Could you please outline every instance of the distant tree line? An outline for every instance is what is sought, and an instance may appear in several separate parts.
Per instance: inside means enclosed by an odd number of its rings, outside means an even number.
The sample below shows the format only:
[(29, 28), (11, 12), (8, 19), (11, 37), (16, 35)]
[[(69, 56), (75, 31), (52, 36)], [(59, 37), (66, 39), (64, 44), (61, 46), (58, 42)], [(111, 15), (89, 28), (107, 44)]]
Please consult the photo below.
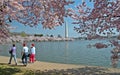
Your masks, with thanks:
[[(17, 36), (18, 35), (22, 37), (31, 36), (32, 34), (30, 34), (27, 33), (23, 31), (21, 32), (11, 32), (11, 35), (13, 35)], [(45, 35), (43, 34), (33, 34), (33, 35), (33, 36), (38, 37), (43, 37)], [(48, 34), (45, 36), (50, 37), (54, 37), (54, 35), (50, 34), (52, 35), (48, 35)], [(62, 38), (62, 37), (59, 33), (57, 36), (58, 38)]]
[[(17, 35), (15, 36), (20, 35), (22, 37), (31, 36), (33, 34), (29, 34), (23, 31), (21, 32), (11, 32), (11, 35)], [(37, 36), (42, 37), (44, 35), (42, 34), (34, 34), (34, 36)]]
[(34, 34), (34, 36), (42, 37), (44, 35), (42, 34)]

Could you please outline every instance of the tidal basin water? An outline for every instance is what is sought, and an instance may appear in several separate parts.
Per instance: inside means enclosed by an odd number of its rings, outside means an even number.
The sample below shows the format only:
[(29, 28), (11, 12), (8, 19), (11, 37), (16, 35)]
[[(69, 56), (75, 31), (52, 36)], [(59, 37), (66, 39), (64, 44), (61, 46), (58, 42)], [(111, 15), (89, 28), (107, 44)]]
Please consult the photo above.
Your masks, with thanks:
[[(92, 65), (96, 66), (111, 67), (113, 66), (111, 66), (111, 62), (110, 58), (111, 54), (110, 50), (111, 51), (113, 47), (110, 47), (101, 49), (97, 49), (94, 47), (90, 47), (92, 48), (87, 47), (87, 45), (92, 44), (99, 43), (97, 42), (105, 43), (109, 44), (109, 40), (76, 40), (72, 41), (57, 41), (41, 42), (35, 42), (36, 50), (36, 59), (39, 61), (51, 62), (58, 63), (72, 64), (83, 65), (88, 65), (92, 66)], [(0, 45), (0, 55), (5, 56), (9, 56), (8, 50), (9, 50), (12, 45), (13, 44), (6, 44), (4, 45)], [(17, 49), (17, 57), (20, 58), (21, 58), (22, 43), (16, 43)], [(28, 46), (30, 48), (31, 41), (30, 43), (29, 41)], [(119, 61), (118, 68), (120, 68), (120, 63)]]

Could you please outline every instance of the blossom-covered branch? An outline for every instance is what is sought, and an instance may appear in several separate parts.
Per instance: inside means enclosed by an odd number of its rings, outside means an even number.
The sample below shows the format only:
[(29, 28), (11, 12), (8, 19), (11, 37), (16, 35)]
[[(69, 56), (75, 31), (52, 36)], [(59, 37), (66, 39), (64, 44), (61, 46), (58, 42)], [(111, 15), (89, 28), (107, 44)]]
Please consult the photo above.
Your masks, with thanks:
[(116, 29), (118, 33), (120, 30), (120, 24), (119, 26), (120, 22), (120, 1), (118, 0), (94, 0), (94, 7), (92, 8), (87, 7), (87, 4), (84, 2), (76, 8), (78, 9), (76, 10), (69, 9), (70, 12), (69, 13), (70, 16), (75, 20), (77, 21), (73, 22), (73, 24), (77, 24), (80, 26), (75, 27), (75, 29), (78, 33), (87, 35), (89, 39), (90, 38), (98, 38), (98, 37), (101, 33), (102, 35), (105, 34), (103, 35), (110, 33), (114, 33), (114, 29)]
[(67, 9), (64, 7), (66, 6), (73, 3), (73, 1), (61, 0), (0, 0), (0, 37), (7, 37), (8, 33), (9, 32), (8, 27), (12, 25), (8, 25), (10, 24), (10, 22), (16, 21), (25, 25), (31, 26), (31, 27), (41, 24), (43, 25), (43, 28), (47, 28), (51, 29), (55, 27), (56, 26), (62, 25), (64, 22), (64, 17), (67, 16), (66, 11)]

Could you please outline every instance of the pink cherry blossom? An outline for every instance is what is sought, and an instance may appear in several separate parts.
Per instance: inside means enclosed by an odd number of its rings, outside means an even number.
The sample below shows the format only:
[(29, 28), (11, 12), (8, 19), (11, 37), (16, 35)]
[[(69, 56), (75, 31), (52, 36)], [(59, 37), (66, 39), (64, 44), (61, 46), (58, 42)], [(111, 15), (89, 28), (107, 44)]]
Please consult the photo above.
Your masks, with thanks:
[[(71, 18), (75, 19), (74, 20), (73, 24), (77, 24), (80, 26), (78, 27), (79, 26), (74, 27), (74, 31), (75, 29), (78, 33), (83, 34), (88, 36), (89, 39), (88, 33), (90, 36), (91, 34), (91, 38), (93, 35), (93, 37), (97, 35), (106, 35), (106, 31), (110, 33), (112, 33), (115, 31), (110, 29), (112, 28), (116, 28), (118, 31), (119, 33), (120, 29), (120, 24), (119, 26), (120, 22), (120, 1), (118, 0), (110, 1), (112, 0), (94, 0), (94, 8), (91, 8), (87, 6), (87, 3), (83, 2), (82, 4), (77, 6), (77, 10), (70, 9), (68, 14), (72, 17)], [(95, 39), (94, 37), (93, 39)]]
[(73, 1), (61, 0), (0, 0), (0, 29), (1, 27), (0, 33), (0, 37), (8, 37), (9, 31), (7, 27), (8, 23), (9, 24), (8, 22), (11, 22), (16, 21), (24, 25), (27, 25), (32, 27), (37, 25), (42, 24), (43, 26), (43, 28), (47, 28), (51, 29), (55, 27), (55, 26), (59, 26), (63, 24), (64, 22), (64, 17), (67, 16), (66, 11), (67, 10), (65, 6), (66, 6), (73, 3)]

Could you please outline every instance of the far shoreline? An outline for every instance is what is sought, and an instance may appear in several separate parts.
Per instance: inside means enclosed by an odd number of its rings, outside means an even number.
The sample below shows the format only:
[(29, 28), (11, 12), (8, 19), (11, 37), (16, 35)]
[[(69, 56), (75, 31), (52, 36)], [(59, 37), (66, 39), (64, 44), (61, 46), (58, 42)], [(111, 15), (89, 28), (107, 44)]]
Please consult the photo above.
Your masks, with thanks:
[(61, 37), (47, 37), (41, 36), (43, 37), (35, 36), (27, 36), (23, 37), (19, 35), (15, 36), (11, 36), (4, 40), (3, 38), (1, 45), (2, 44), (11, 43), (15, 43), (15, 42), (19, 43), (28, 42), (49, 42), (53, 41), (57, 42), (62, 41), (72, 41), (76, 40), (73, 38), (67, 37), (69, 38)]

